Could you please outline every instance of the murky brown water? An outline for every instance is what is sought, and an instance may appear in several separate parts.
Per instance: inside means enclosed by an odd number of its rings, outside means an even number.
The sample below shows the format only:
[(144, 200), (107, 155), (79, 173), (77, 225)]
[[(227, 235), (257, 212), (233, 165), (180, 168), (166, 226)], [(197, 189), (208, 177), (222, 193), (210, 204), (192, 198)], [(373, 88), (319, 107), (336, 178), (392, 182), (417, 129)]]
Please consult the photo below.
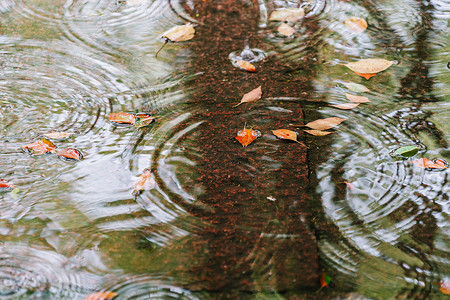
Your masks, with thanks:
[[(0, 0), (0, 179), (6, 179), (20, 189), (19, 193), (0, 192), (0, 299), (84, 299), (87, 295), (104, 290), (116, 292), (119, 299), (445, 299), (438, 283), (450, 281), (449, 170), (424, 170), (407, 161), (422, 157), (449, 160), (449, 68), (450, 55), (448, 31), (449, 3), (444, 1), (313, 1), (306, 5), (298, 1), (162, 1), (140, 0), (119, 1), (93, 0)], [(76, 163), (59, 160), (56, 155), (31, 156), (21, 151), (22, 146), (42, 138), (41, 134), (52, 131), (75, 132), (73, 136), (55, 142), (59, 148), (76, 147), (86, 156)], [(303, 5), (308, 14), (294, 25), (296, 32), (290, 39), (275, 32), (280, 23), (267, 21), (272, 10)], [(398, 63), (367, 81), (339, 64), (372, 57), (394, 60)], [(158, 121), (145, 128), (115, 127), (107, 120), (110, 112), (151, 112)], [(168, 44), (155, 59), (164, 30), (188, 22), (196, 24), (196, 37), (187, 43)], [(327, 117), (347, 118), (327, 137), (306, 136), (300, 128), (291, 125)], [(266, 55), (255, 74), (235, 69), (227, 57), (239, 54), (247, 46), (258, 49)], [(264, 134), (244, 150), (233, 137), (246, 123)], [(153, 189), (134, 196), (133, 182), (148, 167), (157, 181)], [(365, 95), (371, 100), (352, 110), (341, 110), (327, 105), (346, 103), (345, 93)], [(280, 128), (295, 130), (306, 146), (275, 139), (270, 130)], [(262, 84), (262, 100), (232, 109), (242, 95)], [(364, 33), (353, 32), (342, 23), (351, 16), (362, 16), (369, 24)], [(418, 145), (421, 151), (410, 159), (398, 159), (390, 153), (404, 145)], [(333, 278), (331, 286), (316, 293), (322, 271)], [(354, 93), (342, 84), (351, 82), (365, 85), (371, 92)]]

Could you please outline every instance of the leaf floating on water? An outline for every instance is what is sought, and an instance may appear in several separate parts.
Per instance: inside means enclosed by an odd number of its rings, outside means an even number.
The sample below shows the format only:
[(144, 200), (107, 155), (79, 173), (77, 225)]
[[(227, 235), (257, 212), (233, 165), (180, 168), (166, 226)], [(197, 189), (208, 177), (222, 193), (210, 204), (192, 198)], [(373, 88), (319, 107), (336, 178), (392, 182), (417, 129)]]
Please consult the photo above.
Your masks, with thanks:
[(259, 86), (259, 87), (245, 94), (241, 100), (241, 102), (234, 106), (232, 107), (234, 108), (244, 103), (249, 102), (254, 102), (260, 99), (261, 99), (262, 93), (261, 86)]
[(123, 112), (119, 112), (121, 113), (110, 113), (109, 118), (110, 121), (115, 123), (122, 124), (134, 124), (136, 120), (136, 116), (132, 114)]
[(236, 63), (240, 68), (246, 70), (250, 72), (256, 72), (256, 67), (254, 65), (247, 61), (242, 60), (238, 60)]
[(359, 103), (343, 103), (345, 104), (331, 105), (329, 106), (335, 107), (341, 109), (352, 109), (359, 105)]
[(276, 10), (272, 12), (269, 18), (269, 20), (274, 21), (282, 21), (282, 22), (286, 21), (291, 22), (295, 22), (304, 17), (305, 13), (303, 9), (301, 8), (286, 8), (284, 9)]
[(415, 146), (405, 146), (398, 149), (394, 152), (393, 151), (393, 155), (400, 155), (404, 157), (410, 157), (415, 155), (419, 151), (419, 147)]
[(320, 281), (322, 289), (323, 288), (329, 285), (329, 284), (332, 280), (332, 278), (328, 275), (323, 272), (322, 273), (320, 277)]
[(154, 122), (155, 120), (153, 117), (145, 113), (138, 113), (134, 116), (136, 117), (135, 121), (133, 125), (138, 128), (146, 126)]
[(72, 160), (79, 161), (83, 158), (83, 154), (78, 150), (74, 148), (66, 148), (68, 149), (59, 150), (58, 149), (57, 154), (61, 159), (66, 160)]
[(257, 131), (250, 129), (245, 128), (245, 124), (244, 127), (242, 130), (238, 131), (236, 138), (241, 144), (244, 148), (246, 147), (256, 139), (259, 135)]
[(315, 130), (313, 129), (311, 130), (303, 130), (306, 132), (312, 135), (317, 136), (323, 136), (333, 133), (331, 132), (319, 130)]
[(369, 98), (368, 98), (364, 96), (358, 96), (346, 93), (345, 94), (345, 95), (347, 98), (349, 100), (356, 103), (366, 103), (370, 102)]
[(347, 27), (355, 32), (360, 33), (364, 32), (367, 28), (367, 23), (364, 19), (357, 17), (351, 17), (344, 22)]
[(55, 152), (55, 145), (50, 141), (46, 139), (42, 139), (42, 140), (23, 146), (22, 149), (26, 152), (31, 155), (43, 155), (43, 154), (51, 152), (51, 153)]
[(450, 282), (441, 282), (440, 285), (440, 290), (443, 294), (448, 295), (450, 295)]
[(193, 38), (195, 34), (195, 29), (193, 25), (189, 23), (188, 24), (176, 26), (173, 27), (164, 33), (163, 33), (162, 37), (167, 39), (173, 42), (178, 42), (185, 41), (189, 40)]
[(306, 126), (313, 129), (318, 130), (326, 130), (335, 127), (347, 119), (344, 119), (336, 117), (332, 117), (330, 118), (320, 119), (310, 122), (305, 125)]
[(86, 300), (105, 300), (112, 299), (118, 296), (118, 294), (114, 292), (108, 291), (102, 291), (104, 292), (99, 292), (88, 295), (85, 299)]
[(278, 27), (278, 32), (283, 35), (287, 37), (293, 36), (291, 35), (294, 34), (295, 30), (295, 29), (288, 25), (284, 23)]
[(447, 164), (442, 160), (440, 159), (436, 159), (434, 162), (426, 158), (422, 158), (411, 161), (409, 162), (411, 162), (415, 165), (422, 168), (441, 169), (445, 169), (447, 168)]
[(6, 180), (2, 179), (0, 179), (0, 189), (14, 189), (15, 187), (14, 185)]
[(22, 191), (18, 188), (15, 188), (9, 193), (12, 198), (14, 199), (18, 199), (20, 191)]
[(155, 188), (156, 184), (153, 174), (152, 174), (150, 169), (145, 169), (142, 175), (140, 175), (136, 182), (134, 184), (134, 191), (136, 192), (146, 190), (150, 190), (154, 188)]
[(391, 66), (394, 62), (392, 61), (387, 60), (383, 59), (363, 59), (358, 61), (345, 64), (345, 66), (352, 70), (353, 71), (357, 74), (364, 77), (364, 78), (368, 79), (373, 76), (374, 76), (378, 73), (385, 70)]
[(342, 83), (345, 87), (351, 91), (356, 92), (369, 92), (370, 90), (366, 87), (363, 85), (351, 82), (346, 82), (348, 83)]
[(354, 184), (350, 182), (344, 181), (344, 182), (348, 188), (349, 190), (353, 191), (355, 189)]
[(285, 129), (279, 129), (277, 130), (272, 130), (273, 134), (279, 138), (282, 139), (286, 139), (294, 141), (298, 143), (302, 143), (297, 140), (297, 133), (293, 131)]
[(52, 132), (48, 133), (42, 134), (48, 138), (53, 139), (63, 139), (75, 134), (76, 133), (64, 132)]

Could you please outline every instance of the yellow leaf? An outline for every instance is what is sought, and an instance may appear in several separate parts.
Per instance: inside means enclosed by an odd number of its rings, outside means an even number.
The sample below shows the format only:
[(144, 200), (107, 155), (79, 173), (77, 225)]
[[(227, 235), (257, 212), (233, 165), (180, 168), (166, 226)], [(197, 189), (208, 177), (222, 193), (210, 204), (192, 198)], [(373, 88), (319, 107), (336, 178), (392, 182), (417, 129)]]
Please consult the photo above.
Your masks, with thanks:
[(171, 41), (174, 42), (186, 41), (191, 39), (194, 37), (195, 31), (194, 26), (191, 24), (184, 24), (186, 25), (182, 25), (173, 27), (167, 31), (161, 37), (166, 38)]
[(346, 93), (345, 94), (346, 96), (348, 100), (349, 100), (356, 103), (366, 103), (371, 101), (366, 97), (364, 96), (358, 96)]
[(245, 94), (241, 100), (241, 102), (234, 106), (232, 107), (234, 108), (242, 104), (243, 103), (250, 102), (254, 102), (260, 99), (262, 95), (261, 85), (259, 87)]
[(305, 13), (303, 9), (301, 8), (286, 8), (284, 9), (276, 10), (272, 12), (269, 18), (269, 20), (274, 21), (282, 21), (282, 22), (286, 21), (291, 22), (295, 22), (304, 17)]
[(344, 21), (344, 22), (347, 27), (352, 30), (358, 33), (360, 33), (364, 32), (367, 28), (367, 23), (364, 19), (357, 17), (352, 17)]
[(373, 75), (380, 72), (385, 70), (391, 66), (394, 62), (392, 61), (387, 60), (383, 59), (362, 59), (362, 60), (345, 64), (346, 68), (347, 67), (356, 73), (368, 75)]
[(343, 103), (345, 104), (331, 105), (329, 106), (335, 107), (341, 109), (352, 109), (359, 105), (359, 103)]
[(295, 32), (295, 29), (288, 25), (284, 23), (278, 27), (278, 32), (283, 35), (289, 37)]
[(336, 117), (332, 117), (330, 118), (320, 119), (307, 123), (305, 126), (309, 127), (313, 129), (320, 130), (324, 130), (332, 128), (338, 125), (347, 119), (344, 119)]
[(49, 133), (44, 133), (43, 135), (51, 139), (62, 139), (70, 136), (75, 134), (76, 133), (62, 132), (51, 132)]

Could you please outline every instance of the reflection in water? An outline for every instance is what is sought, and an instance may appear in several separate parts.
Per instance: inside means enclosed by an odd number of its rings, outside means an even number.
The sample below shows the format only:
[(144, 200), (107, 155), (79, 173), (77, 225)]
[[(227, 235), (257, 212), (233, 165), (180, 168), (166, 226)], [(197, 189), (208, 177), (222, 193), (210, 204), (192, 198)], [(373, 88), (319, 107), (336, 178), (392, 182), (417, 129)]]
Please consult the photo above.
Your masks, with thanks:
[[(448, 159), (448, 125), (443, 99), (448, 93), (447, 17), (448, 3), (441, 1), (309, 1), (208, 1), (132, 0), (14, 1), (0, 0), (0, 175), (20, 188), (20, 193), (0, 193), (0, 299), (81, 299), (99, 290), (115, 290), (120, 298), (203, 299), (218, 297), (248, 298), (263, 297), (351, 297), (392, 298), (439, 297), (437, 282), (448, 279), (448, 170), (424, 170), (389, 154), (402, 145), (419, 145), (419, 157)], [(276, 139), (270, 132), (280, 128), (296, 130), (288, 125), (330, 116), (347, 118), (331, 136), (307, 139), (308, 147)], [(53, 130), (77, 133), (57, 143), (60, 148), (75, 147), (87, 155), (81, 162), (71, 163), (55, 160), (53, 156), (31, 157), (20, 152), (21, 147)], [(367, 81), (335, 63), (373, 57), (397, 60), (399, 64)], [(273, 10), (301, 6), (306, 10), (306, 18), (290, 24), (296, 31), (290, 39), (276, 33), (280, 23), (266, 20)], [(196, 24), (197, 35), (191, 42), (168, 44), (156, 60), (154, 54), (163, 42), (157, 38), (170, 27), (188, 22)], [(108, 122), (110, 112), (150, 112), (158, 121), (145, 128), (118, 128)], [(364, 94), (371, 102), (346, 111), (326, 107), (327, 103), (344, 103), (347, 90), (337, 83), (358, 82), (372, 90)], [(264, 134), (244, 150), (233, 138), (246, 122)], [(133, 181), (148, 167), (157, 181), (153, 188), (134, 197)], [(229, 59), (230, 53), (258, 62), (257, 73), (248, 73), (234, 67)], [(244, 93), (262, 84), (263, 98), (257, 102), (230, 109)], [(363, 33), (354, 33), (342, 23), (351, 16), (365, 17), (370, 27)], [(334, 287), (314, 294), (322, 270), (333, 277)], [(260, 50), (253, 57), (242, 51), (246, 45)]]

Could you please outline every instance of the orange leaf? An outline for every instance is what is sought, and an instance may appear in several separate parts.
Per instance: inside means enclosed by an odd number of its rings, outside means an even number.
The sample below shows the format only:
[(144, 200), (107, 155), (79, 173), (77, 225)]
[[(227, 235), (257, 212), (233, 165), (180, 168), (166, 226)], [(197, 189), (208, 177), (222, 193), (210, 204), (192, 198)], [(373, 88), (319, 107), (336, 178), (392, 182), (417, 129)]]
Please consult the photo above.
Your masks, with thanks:
[(244, 126), (243, 130), (238, 131), (236, 138), (242, 145), (244, 148), (248, 146), (251, 143), (259, 136), (258, 132), (251, 129), (246, 129), (244, 124)]
[(443, 294), (448, 295), (450, 295), (450, 282), (441, 282), (440, 285), (440, 290)]
[(86, 300), (106, 300), (115, 298), (118, 294), (114, 292), (106, 291), (102, 292), (99, 292), (88, 295), (85, 299)]
[(70, 136), (75, 134), (76, 133), (60, 132), (51, 132), (49, 133), (44, 133), (43, 135), (51, 139), (62, 139)]
[(137, 193), (137, 191), (150, 190), (154, 188), (156, 184), (156, 182), (150, 169), (145, 169), (143, 173), (137, 180), (134, 184), (134, 189)]
[(278, 27), (278, 32), (283, 35), (289, 37), (295, 32), (295, 29), (288, 25), (284, 23)]
[(345, 95), (347, 98), (349, 100), (356, 103), (366, 103), (371, 101), (366, 97), (364, 96), (358, 96), (346, 93), (345, 94)]
[(345, 104), (331, 105), (329, 106), (335, 107), (341, 109), (352, 109), (359, 105), (359, 103), (343, 103)]
[(313, 129), (320, 130), (325, 130), (329, 129), (338, 125), (342, 122), (346, 120), (347, 119), (344, 119), (336, 117), (332, 117), (330, 118), (320, 119), (307, 123), (305, 126), (309, 127)]
[(357, 17), (351, 17), (344, 22), (347, 27), (352, 30), (358, 33), (360, 33), (364, 32), (367, 28), (367, 23), (364, 19)]
[(312, 135), (317, 136), (324, 136), (332, 133), (332, 132), (317, 130), (303, 130), (306, 132)]
[(29, 144), (22, 146), (22, 149), (31, 155), (41, 155), (50, 152), (54, 152), (55, 150), (55, 146), (53, 143), (46, 139), (42, 139), (42, 140)]
[(321, 285), (322, 288), (328, 286), (328, 285), (331, 281), (332, 280), (331, 277), (323, 272), (322, 272), (320, 277), (320, 281)]
[(83, 157), (82, 153), (78, 150), (73, 148), (67, 148), (69, 149), (65, 149), (57, 151), (57, 155), (65, 159), (74, 160), (80, 161)]
[(115, 123), (124, 124), (134, 124), (136, 119), (135, 115), (128, 113), (121, 112), (119, 113), (110, 113), (109, 118), (110, 121)]
[(242, 69), (244, 69), (250, 72), (256, 72), (256, 67), (254, 65), (247, 61), (241, 60), (239, 60), (235, 63)]
[(419, 167), (425, 168), (442, 169), (446, 169), (447, 167), (444, 161), (440, 159), (436, 159), (436, 161), (434, 162), (426, 158), (422, 158), (411, 161), (410, 162)]
[(367, 80), (368, 80), (372, 77), (376, 75), (376, 73), (373, 73), (367, 74), (355, 72), (356, 74), (363, 77)]
[(285, 129), (277, 129), (279, 130), (274, 130), (272, 131), (274, 135), (278, 137), (278, 138), (291, 140), (296, 142), (299, 143), (300, 143), (297, 139), (297, 133), (293, 131)]
[(3, 179), (0, 179), (0, 188), (15, 188), (15, 186), (7, 181)]
[(241, 102), (234, 106), (232, 107), (234, 108), (242, 104), (243, 103), (250, 102), (254, 102), (260, 99), (262, 95), (261, 85), (259, 87), (245, 94), (241, 100)]

